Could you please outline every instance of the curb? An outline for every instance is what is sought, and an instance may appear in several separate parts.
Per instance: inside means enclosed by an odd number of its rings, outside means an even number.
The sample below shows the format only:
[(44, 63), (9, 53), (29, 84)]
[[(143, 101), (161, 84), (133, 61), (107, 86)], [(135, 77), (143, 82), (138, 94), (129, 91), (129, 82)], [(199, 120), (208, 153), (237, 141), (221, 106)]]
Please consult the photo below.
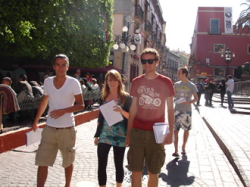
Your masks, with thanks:
[[(8, 132), (0, 135), (0, 153), (1, 153), (12, 150), (13, 149), (26, 144), (26, 133), (30, 131), (30, 127), (25, 127), (17, 130)], [(75, 116), (75, 120), (76, 126), (92, 120), (98, 117), (99, 113), (99, 109), (91, 111), (90, 112), (80, 113)], [(37, 126), (40, 128), (44, 128), (46, 125), (46, 123), (42, 123)]]
[(207, 126), (210, 131), (214, 137), (216, 141), (220, 147), (230, 163), (234, 169), (241, 181), (244, 187), (246, 187), (250, 186), (250, 184), (248, 184), (247, 180), (243, 180), (246, 179), (248, 178), (246, 177), (244, 172), (240, 165), (238, 163), (238, 159), (234, 153), (234, 152), (229, 150), (227, 145), (224, 142), (220, 135), (215, 132), (209, 123), (206, 118), (200, 115), (200, 111), (198, 107), (194, 104), (194, 106), (198, 112), (204, 122)]

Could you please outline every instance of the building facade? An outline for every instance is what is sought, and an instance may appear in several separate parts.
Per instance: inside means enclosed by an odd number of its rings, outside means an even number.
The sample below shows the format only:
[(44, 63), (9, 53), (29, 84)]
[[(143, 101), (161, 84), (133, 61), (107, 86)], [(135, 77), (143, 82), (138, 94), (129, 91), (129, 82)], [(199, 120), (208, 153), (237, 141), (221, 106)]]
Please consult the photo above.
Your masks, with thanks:
[(169, 51), (167, 55), (167, 60), (166, 58), (167, 64), (167, 76), (174, 82), (178, 81), (178, 77), (177, 73), (180, 66), (180, 54), (173, 51)]
[[(189, 60), (190, 78), (209, 77), (219, 80), (223, 78), (228, 74), (230, 74), (237, 78), (238, 71), (238, 67), (242, 65), (246, 62), (250, 62), (250, 35), (247, 30), (242, 29), (236, 30), (234, 25), (232, 25), (232, 8), (228, 7), (199, 7), (198, 9), (195, 28), (194, 29), (191, 46), (191, 54)], [(231, 52), (230, 57), (231, 57), (230, 61), (225, 59), (225, 53), (228, 48)], [(233, 58), (233, 52), (236, 55)]]
[[(164, 63), (164, 55), (166, 39), (165, 32), (165, 27), (166, 23), (163, 18), (162, 14), (162, 10), (160, 4), (158, 0), (115, 0), (114, 13), (114, 23), (113, 30), (115, 38), (115, 44), (118, 44), (118, 46), (125, 41), (125, 45), (129, 47), (124, 50), (119, 47), (117, 50), (112, 49), (111, 54), (110, 60), (112, 61), (114, 66), (122, 70), (124, 75), (127, 77), (127, 81), (125, 82), (126, 90), (129, 90), (132, 79), (143, 73), (143, 70), (140, 61), (140, 55), (144, 48), (151, 47), (157, 49), (160, 53), (162, 63)], [(129, 27), (127, 33), (122, 32), (122, 28), (125, 26)], [(136, 49), (132, 51), (130, 45), (135, 45)], [(124, 41), (124, 36), (126, 36), (125, 39)]]

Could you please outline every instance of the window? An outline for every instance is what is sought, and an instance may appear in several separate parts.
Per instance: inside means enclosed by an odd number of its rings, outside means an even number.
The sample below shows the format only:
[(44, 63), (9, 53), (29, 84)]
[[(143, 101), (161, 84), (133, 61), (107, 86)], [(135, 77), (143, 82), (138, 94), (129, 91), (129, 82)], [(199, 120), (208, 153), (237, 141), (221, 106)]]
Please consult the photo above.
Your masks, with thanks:
[(249, 55), (250, 53), (250, 45), (248, 45), (248, 49), (247, 50)]
[(214, 75), (217, 76), (224, 76), (225, 74), (225, 69), (223, 68), (214, 68)]
[(220, 34), (219, 19), (211, 19), (210, 22), (210, 34)]
[(224, 53), (225, 51), (225, 44), (215, 44), (214, 47), (214, 53)]

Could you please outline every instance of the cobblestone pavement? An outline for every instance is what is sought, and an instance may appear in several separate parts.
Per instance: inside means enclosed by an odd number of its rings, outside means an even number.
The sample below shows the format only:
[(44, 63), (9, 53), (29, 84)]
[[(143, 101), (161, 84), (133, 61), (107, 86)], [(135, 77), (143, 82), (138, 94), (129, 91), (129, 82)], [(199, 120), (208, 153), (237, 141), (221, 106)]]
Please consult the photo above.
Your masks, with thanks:
[[(195, 107), (193, 107), (193, 128), (190, 132), (190, 137), (187, 146), (187, 154), (181, 156), (178, 161), (171, 156), (174, 151), (174, 145), (166, 145), (166, 161), (159, 176), (159, 186), (207, 186), (222, 186), (229, 187), (243, 186), (238, 176), (221, 149), (207, 126), (202, 119)], [(36, 186), (36, 178), (37, 166), (34, 165), (35, 152), (39, 144), (34, 144), (28, 147), (22, 146), (10, 151), (0, 154), (0, 187), (27, 187)], [(77, 150), (75, 164), (72, 181), (72, 187), (98, 187), (97, 174), (97, 160), (96, 147), (93, 142), (93, 137), (96, 127), (96, 119), (78, 126), (77, 127)], [(58, 154), (54, 167), (50, 167), (48, 178), (46, 183), (46, 187), (64, 186), (64, 171), (61, 165), (61, 156)], [(108, 178), (107, 187), (115, 187), (115, 173), (113, 159), (113, 153), (111, 150), (109, 157), (107, 170)], [(131, 174), (128, 169), (126, 158), (124, 161), (125, 175), (123, 186), (126, 187), (131, 186), (130, 180)], [(143, 186), (146, 187), (148, 176), (146, 170), (143, 176)], [(182, 130), (180, 133), (180, 144), (182, 141)], [(227, 127), (225, 130), (229, 132), (233, 130)], [(220, 123), (214, 119), (218, 125)], [(204, 110), (203, 114), (208, 112)], [(242, 129), (247, 132), (246, 129)]]
[[(206, 121), (214, 136), (216, 138), (225, 154), (241, 178), (241, 180), (245, 182), (245, 186), (250, 186), (250, 135), (249, 137), (250, 131), (250, 126), (249, 118), (250, 120), (249, 114), (238, 114), (233, 112), (235, 111), (230, 111), (227, 106), (227, 103), (224, 103), (224, 106), (220, 106), (220, 102), (213, 102), (213, 107), (207, 107), (202, 104), (206, 102), (202, 98), (201, 102), (201, 106), (198, 107), (198, 110), (202, 118)], [(249, 98), (243, 97), (237, 97), (234, 102), (235, 107), (236, 108), (232, 110), (238, 110), (238, 108), (245, 108), (245, 111), (249, 111)], [(213, 101), (216, 101), (216, 95), (213, 99)]]

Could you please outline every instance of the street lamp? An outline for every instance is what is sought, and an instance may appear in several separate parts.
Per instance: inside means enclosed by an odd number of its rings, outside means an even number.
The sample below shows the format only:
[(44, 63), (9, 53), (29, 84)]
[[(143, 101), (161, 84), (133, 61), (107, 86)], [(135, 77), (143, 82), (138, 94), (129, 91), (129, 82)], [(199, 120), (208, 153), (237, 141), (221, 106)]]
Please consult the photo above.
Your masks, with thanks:
[[(129, 50), (133, 51), (136, 50), (136, 45), (134, 45), (139, 43), (136, 40), (140, 34), (129, 35), (129, 30), (132, 23), (137, 23), (134, 21), (130, 21), (129, 23), (128, 21), (128, 26), (124, 26), (122, 29), (122, 35), (116, 35), (115, 38), (115, 44), (113, 45), (113, 49), (116, 50), (118, 50), (120, 48), (123, 53), (122, 66), (122, 74), (126, 73), (124, 71), (125, 57), (125, 53), (129, 51)], [(138, 32), (138, 27), (137, 30)]]
[(226, 51), (224, 52), (226, 53), (221, 53), (221, 56), (223, 60), (224, 60), (227, 65), (227, 72), (226, 76), (229, 75), (229, 65), (233, 60), (235, 57), (235, 53), (232, 53), (228, 47)]

